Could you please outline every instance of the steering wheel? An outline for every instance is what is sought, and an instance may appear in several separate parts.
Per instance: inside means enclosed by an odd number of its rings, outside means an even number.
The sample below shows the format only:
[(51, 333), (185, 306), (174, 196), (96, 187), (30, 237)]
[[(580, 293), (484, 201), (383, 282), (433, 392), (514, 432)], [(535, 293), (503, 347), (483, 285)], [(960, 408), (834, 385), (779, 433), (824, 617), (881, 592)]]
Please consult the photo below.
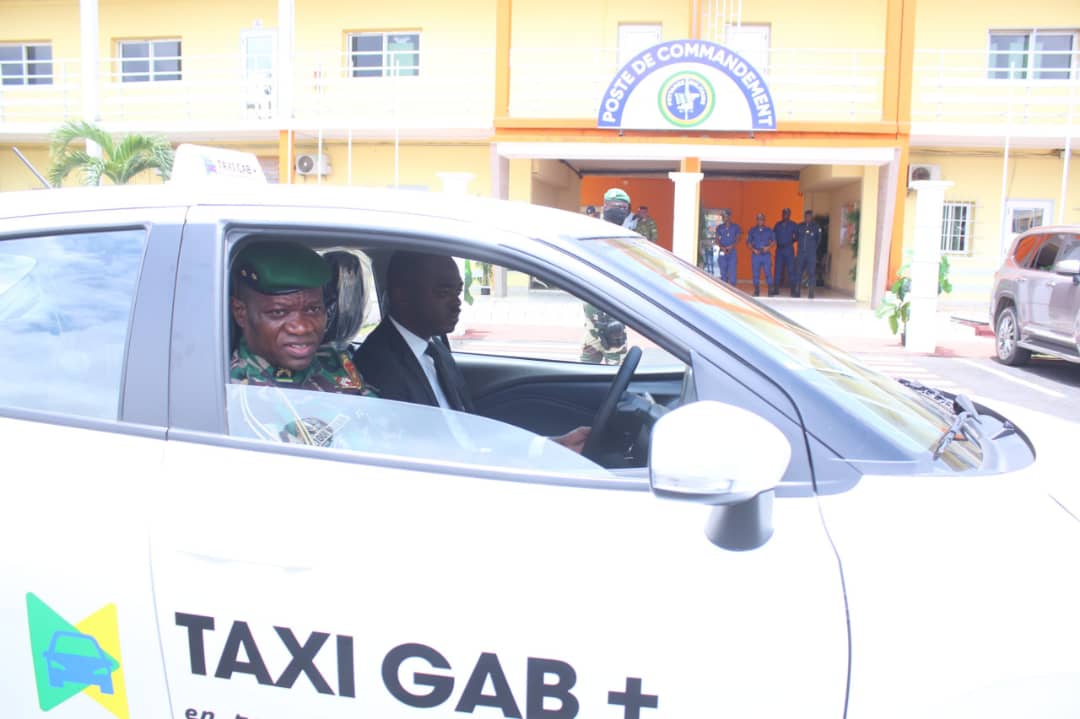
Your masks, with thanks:
[(602, 444), (602, 439), (606, 438), (619, 401), (627, 389), (640, 360), (642, 352), (637, 346), (630, 348), (623, 360), (616, 375), (613, 379), (592, 423), (591, 430), (582, 450), (582, 455), (595, 461), (598, 450)]

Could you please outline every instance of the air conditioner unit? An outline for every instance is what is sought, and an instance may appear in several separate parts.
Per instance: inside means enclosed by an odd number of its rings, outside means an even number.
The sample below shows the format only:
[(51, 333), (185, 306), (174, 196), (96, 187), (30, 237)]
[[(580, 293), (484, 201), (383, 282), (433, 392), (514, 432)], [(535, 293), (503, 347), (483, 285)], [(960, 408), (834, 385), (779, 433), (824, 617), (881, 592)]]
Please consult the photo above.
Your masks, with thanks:
[(932, 180), (936, 181), (941, 179), (940, 166), (927, 164), (910, 164), (908, 170), (908, 187), (910, 188), (912, 182), (926, 180)]
[(298, 175), (326, 175), (330, 174), (331, 168), (328, 155), (302, 154), (297, 157), (295, 165)]

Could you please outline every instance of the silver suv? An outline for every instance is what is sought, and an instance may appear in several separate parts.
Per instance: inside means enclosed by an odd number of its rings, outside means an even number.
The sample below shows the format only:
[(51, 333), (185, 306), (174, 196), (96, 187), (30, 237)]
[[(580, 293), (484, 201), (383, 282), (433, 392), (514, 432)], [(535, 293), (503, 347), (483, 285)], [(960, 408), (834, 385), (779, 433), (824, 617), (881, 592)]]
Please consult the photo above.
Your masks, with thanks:
[(1045, 354), (1080, 363), (1080, 225), (1036, 227), (1016, 237), (1001, 267), (995, 275), (990, 315), (995, 330), (997, 358), (1002, 362), (1011, 365), (1024, 364), (1033, 353)]

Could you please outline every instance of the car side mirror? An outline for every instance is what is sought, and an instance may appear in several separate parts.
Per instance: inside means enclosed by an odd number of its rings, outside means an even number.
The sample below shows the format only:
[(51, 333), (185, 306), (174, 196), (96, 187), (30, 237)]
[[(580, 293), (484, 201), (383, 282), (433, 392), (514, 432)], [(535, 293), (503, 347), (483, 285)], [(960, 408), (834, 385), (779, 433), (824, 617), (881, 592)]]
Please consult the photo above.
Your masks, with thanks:
[(1074, 282), (1080, 274), (1080, 259), (1067, 259), (1056, 262), (1052, 270), (1057, 274), (1073, 276)]
[(693, 501), (710, 505), (727, 505), (741, 503), (776, 487), (786, 472), (792, 454), (788, 440), (774, 425), (756, 414), (737, 406), (706, 400), (679, 407), (659, 419), (653, 428), (650, 446), (650, 483), (654, 493), (662, 497)]

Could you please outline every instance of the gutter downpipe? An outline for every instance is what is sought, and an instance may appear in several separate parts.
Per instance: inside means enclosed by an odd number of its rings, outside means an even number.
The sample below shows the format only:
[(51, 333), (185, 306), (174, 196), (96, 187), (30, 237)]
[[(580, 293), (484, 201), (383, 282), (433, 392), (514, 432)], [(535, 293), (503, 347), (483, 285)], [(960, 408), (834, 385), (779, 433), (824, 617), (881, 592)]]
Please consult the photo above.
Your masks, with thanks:
[(1075, 89), (1073, 89), (1070, 96), (1068, 115), (1063, 153), (1062, 157), (1063, 163), (1062, 175), (1058, 213), (1057, 224), (1065, 224), (1064, 213), (1065, 212), (1072, 146), (1073, 122), (1073, 114), (1075, 103)]
[(1008, 166), (1013, 116), (1013, 71), (1010, 67), (1010, 79), (1009, 97), (1005, 135), (1004, 141), (1000, 199), (1001, 205), (1000, 223), (999, 252), (999, 260), (1007, 250), (1005, 239), (1008, 232), (1006, 224), (1008, 218), (1007, 201), (1007, 188)]

